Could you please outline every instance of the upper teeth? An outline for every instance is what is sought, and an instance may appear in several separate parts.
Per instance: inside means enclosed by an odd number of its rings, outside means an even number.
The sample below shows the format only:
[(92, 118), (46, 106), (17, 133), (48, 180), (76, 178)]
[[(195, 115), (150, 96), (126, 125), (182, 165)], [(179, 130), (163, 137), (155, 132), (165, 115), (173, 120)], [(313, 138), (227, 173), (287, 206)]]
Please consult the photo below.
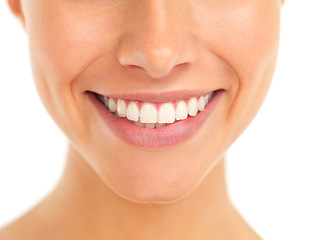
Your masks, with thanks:
[[(108, 108), (110, 112), (113, 112), (116, 116), (124, 118), (125, 117), (129, 120), (134, 122), (134, 124), (138, 126), (153, 127), (161, 127), (167, 124), (175, 122), (177, 120), (181, 120), (186, 119), (188, 115), (192, 116), (196, 116), (199, 111), (203, 111), (205, 107), (212, 98), (215, 92), (211, 92), (206, 95), (198, 98), (196, 96), (186, 100), (181, 100), (174, 102), (161, 103), (158, 107), (158, 111), (155, 104), (146, 102), (139, 104), (139, 101), (127, 101), (120, 99), (116, 99), (98, 95), (98, 99)], [(142, 105), (140, 109), (139, 110), (139, 105)]]

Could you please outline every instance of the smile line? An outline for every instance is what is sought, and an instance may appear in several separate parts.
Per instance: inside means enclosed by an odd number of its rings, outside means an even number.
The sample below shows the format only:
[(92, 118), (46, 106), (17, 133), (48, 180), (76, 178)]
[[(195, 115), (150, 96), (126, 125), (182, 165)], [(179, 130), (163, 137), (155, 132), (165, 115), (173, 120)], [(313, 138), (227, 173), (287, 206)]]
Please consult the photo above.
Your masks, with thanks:
[(104, 96), (99, 94), (94, 93), (98, 100), (112, 113), (119, 118), (123, 118), (129, 121), (133, 124), (138, 127), (155, 128), (160, 128), (185, 119), (196, 116), (200, 112), (204, 110), (206, 106), (213, 97), (217, 91), (214, 91), (199, 97), (193, 97), (186, 99), (176, 100), (172, 102), (158, 103), (154, 103), (138, 101), (125, 100), (118, 98), (119, 99)]

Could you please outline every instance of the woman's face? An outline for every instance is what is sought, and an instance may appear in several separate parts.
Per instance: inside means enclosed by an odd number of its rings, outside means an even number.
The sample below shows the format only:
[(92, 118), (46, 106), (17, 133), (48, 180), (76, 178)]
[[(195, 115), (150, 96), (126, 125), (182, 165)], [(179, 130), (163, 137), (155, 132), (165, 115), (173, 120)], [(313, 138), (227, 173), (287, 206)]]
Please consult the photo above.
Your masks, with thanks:
[[(276, 62), (279, 33), (279, 14), (282, 0), (80, 0), (22, 0), (22, 9), (29, 38), (32, 68), (36, 85), (42, 100), (52, 117), (69, 138), (74, 147), (110, 188), (121, 196), (132, 201), (147, 202), (167, 202), (176, 200), (184, 196), (197, 186), (251, 121), (262, 104), (271, 81)], [(202, 110), (212, 91), (213, 96), (203, 110), (198, 112), (198, 107)], [(189, 110), (190, 116), (184, 119)], [(113, 105), (113, 98), (118, 105)]]

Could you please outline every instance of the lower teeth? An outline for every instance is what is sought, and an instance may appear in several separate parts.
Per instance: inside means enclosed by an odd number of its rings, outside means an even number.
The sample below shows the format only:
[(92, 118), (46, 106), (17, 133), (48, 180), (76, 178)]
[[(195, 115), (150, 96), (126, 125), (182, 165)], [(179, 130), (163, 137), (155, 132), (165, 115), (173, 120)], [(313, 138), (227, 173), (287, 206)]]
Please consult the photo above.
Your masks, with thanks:
[(145, 128), (151, 128), (151, 129), (164, 127), (169, 124), (161, 123), (142, 123), (139, 121), (131, 121), (126, 118), (125, 119), (129, 121), (134, 125), (138, 127)]

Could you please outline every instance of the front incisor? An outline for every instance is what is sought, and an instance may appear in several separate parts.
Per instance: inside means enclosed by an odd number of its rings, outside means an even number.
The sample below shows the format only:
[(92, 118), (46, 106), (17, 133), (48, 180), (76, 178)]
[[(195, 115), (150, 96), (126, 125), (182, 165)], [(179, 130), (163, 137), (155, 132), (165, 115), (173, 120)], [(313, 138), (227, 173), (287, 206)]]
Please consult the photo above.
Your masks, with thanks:
[(140, 122), (143, 123), (157, 123), (158, 118), (157, 115), (157, 110), (154, 104), (148, 103), (144, 103), (141, 108), (140, 113)]
[(172, 103), (166, 103), (162, 104), (159, 110), (158, 121), (158, 123), (173, 123), (175, 120), (175, 111), (174, 107)]

